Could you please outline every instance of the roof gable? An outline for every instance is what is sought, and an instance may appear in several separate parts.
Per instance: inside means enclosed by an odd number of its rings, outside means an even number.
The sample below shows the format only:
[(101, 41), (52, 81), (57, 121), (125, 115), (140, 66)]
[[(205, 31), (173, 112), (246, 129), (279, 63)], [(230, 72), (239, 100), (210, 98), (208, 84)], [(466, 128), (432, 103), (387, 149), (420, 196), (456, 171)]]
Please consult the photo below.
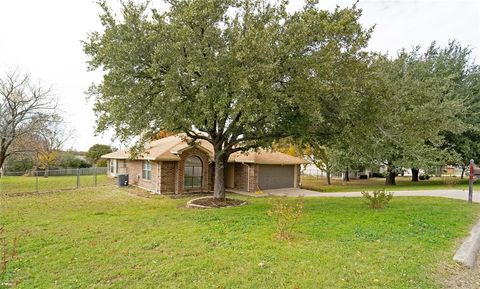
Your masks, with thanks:
[[(177, 161), (181, 160), (180, 156), (183, 152), (192, 148), (197, 148), (206, 152), (211, 160), (214, 161), (213, 147), (210, 143), (204, 140), (198, 140), (193, 144), (189, 144), (184, 133), (172, 136), (166, 137), (158, 140), (152, 141), (146, 145), (144, 153), (134, 159), (142, 160), (165, 161)], [(291, 156), (283, 153), (262, 149), (243, 153), (235, 153), (230, 156), (228, 162), (233, 163), (249, 163), (262, 164), (283, 165), (306, 164), (309, 162), (297, 157)], [(111, 159), (129, 159), (130, 157), (128, 150), (120, 150), (102, 156), (102, 158)]]

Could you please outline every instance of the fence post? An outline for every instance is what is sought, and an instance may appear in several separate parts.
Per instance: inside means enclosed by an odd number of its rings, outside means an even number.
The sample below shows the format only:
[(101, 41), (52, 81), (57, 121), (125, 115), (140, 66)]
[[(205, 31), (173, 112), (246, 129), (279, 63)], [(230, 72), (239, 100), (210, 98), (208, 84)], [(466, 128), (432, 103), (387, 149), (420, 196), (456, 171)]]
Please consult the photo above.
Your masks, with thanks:
[(80, 182), (80, 169), (77, 169), (77, 176), (76, 183), (76, 187), (79, 188)]
[(36, 182), (36, 190), (37, 194), (39, 190), (39, 185), (38, 172), (39, 171), (35, 170)]
[(97, 168), (95, 165), (94, 170), (94, 185), (96, 188), (97, 184)]

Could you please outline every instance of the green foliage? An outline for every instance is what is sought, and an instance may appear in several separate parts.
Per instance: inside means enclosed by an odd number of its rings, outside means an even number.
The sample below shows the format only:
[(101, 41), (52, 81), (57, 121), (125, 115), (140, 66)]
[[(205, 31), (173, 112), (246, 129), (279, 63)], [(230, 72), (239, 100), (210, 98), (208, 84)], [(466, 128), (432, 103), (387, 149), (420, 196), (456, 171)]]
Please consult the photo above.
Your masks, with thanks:
[(77, 155), (73, 152), (61, 152), (59, 156), (57, 162), (57, 166), (63, 168), (87, 168), (92, 166), (89, 163), (82, 159)]
[[(458, 84), (457, 78), (446, 72), (452, 69), (457, 69), (457, 64), (445, 65), (447, 59), (456, 63), (458, 56), (450, 51), (456, 43), (450, 43), (449, 47), (441, 49), (434, 42), (423, 54), (418, 47), (409, 52), (402, 50), (394, 59), (383, 56), (377, 57), (372, 66), (378, 86), (371, 89), (369, 93), (376, 94), (378, 101), (374, 103), (372, 109), (378, 112), (373, 122), (372, 134), (367, 137), (370, 148), (367, 152), (371, 152), (375, 159), (384, 161), (390, 172), (399, 172), (403, 167), (429, 168), (445, 164), (456, 157), (455, 153), (444, 148), (445, 140), (444, 134), (448, 132), (452, 134), (462, 133), (466, 127), (464, 116), (468, 111), (463, 97), (455, 88)], [(460, 65), (460, 70), (466, 67)]]
[(423, 174), (419, 176), (419, 179), (422, 180), (429, 180), (430, 179), (430, 175), (426, 174)]
[(101, 159), (97, 161), (96, 164), (97, 167), (107, 167), (108, 162), (107, 161), (106, 159)]
[(113, 151), (111, 147), (111, 146), (103, 144), (96, 144), (92, 146), (91, 146), (87, 152), (86, 155), (87, 160), (92, 164), (97, 164), (98, 162), (101, 158), (101, 156), (109, 153)]
[[(184, 132), (194, 140), (203, 139), (213, 144), (216, 169), (220, 175), (230, 154), (268, 145), (277, 138), (313, 132), (324, 139), (348, 125), (345, 121), (338, 121), (339, 117), (354, 117), (349, 108), (357, 108), (357, 101), (368, 98), (351, 96), (362, 95), (352, 88), (361, 69), (368, 66), (361, 61), (371, 31), (363, 29), (359, 21), (361, 11), (354, 7), (331, 11), (320, 10), (313, 5), (308, 5), (293, 14), (286, 11), (287, 1), (274, 1), (274, 6), (267, 0), (226, 1), (222, 0), (193, 0), (189, 1), (170, 1), (169, 10), (162, 12), (151, 8), (149, 4), (124, 3), (119, 17), (102, 1), (103, 12), (101, 16), (104, 31), (92, 33), (84, 43), (84, 51), (89, 57), (89, 70), (103, 69), (105, 73), (102, 82), (92, 86), (89, 92), (95, 99), (95, 111), (98, 117), (98, 132), (113, 128), (118, 138), (123, 141), (143, 136), (131, 152), (138, 153), (143, 149), (142, 140), (147, 140), (160, 131)], [(224, 189), (217, 180), (214, 187), (215, 197), (224, 198)]]
[(385, 192), (385, 190), (376, 190), (371, 193), (367, 192), (362, 192), (363, 197), (366, 201), (367, 204), (373, 209), (382, 209), (386, 208), (393, 197), (393, 193), (389, 192)]
[(450, 188), (455, 186), (461, 181), (455, 176), (451, 176), (453, 177), (445, 177), (444, 180), (445, 185), (449, 187)]
[(15, 155), (15, 154), (7, 158), (5, 164), (5, 168), (7, 172), (26, 172), (31, 170), (34, 168), (35, 164), (34, 160), (32, 156), (19, 154)]
[(276, 226), (276, 235), (278, 239), (283, 240), (291, 240), (293, 237), (293, 231), (295, 227), (304, 213), (304, 201), (302, 197), (300, 197), (294, 201), (290, 200), (287, 197), (273, 198), (271, 207), (266, 213), (275, 220)]
[(385, 175), (382, 173), (381, 173), (376, 172), (372, 173), (372, 178), (385, 178)]

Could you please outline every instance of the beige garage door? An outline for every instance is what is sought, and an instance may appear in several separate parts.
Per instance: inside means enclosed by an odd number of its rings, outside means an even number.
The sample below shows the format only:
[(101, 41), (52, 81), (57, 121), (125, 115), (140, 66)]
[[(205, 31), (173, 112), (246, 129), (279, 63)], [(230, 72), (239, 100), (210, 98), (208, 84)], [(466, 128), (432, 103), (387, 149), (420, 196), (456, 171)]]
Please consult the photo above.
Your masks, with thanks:
[(286, 166), (278, 165), (259, 165), (259, 179), (258, 181), (260, 189), (268, 189), (287, 188), (294, 187), (294, 165), (284, 165)]

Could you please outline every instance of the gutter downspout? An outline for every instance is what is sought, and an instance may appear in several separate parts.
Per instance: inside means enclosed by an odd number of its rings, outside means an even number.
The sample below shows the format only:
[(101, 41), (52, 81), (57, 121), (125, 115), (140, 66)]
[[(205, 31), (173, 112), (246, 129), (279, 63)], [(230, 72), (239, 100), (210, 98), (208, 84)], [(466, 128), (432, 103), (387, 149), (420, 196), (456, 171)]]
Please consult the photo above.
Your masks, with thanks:
[(250, 169), (249, 171), (250, 166), (249, 165), (244, 163), (244, 162), (241, 163), (247, 167), (247, 192), (250, 192)]

